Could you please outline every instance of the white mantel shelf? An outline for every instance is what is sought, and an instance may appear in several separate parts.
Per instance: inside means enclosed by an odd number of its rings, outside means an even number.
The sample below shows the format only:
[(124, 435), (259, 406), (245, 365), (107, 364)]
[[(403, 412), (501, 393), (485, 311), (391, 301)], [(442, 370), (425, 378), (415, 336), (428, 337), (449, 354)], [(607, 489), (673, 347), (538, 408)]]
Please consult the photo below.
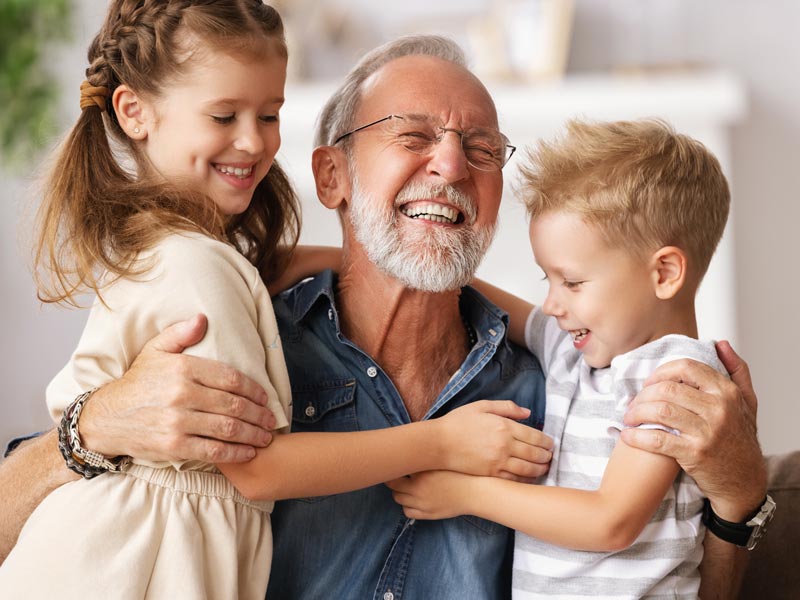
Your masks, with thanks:
[(699, 71), (654, 75), (577, 75), (556, 82), (525, 86), (504, 84), (488, 84), (503, 119), (517, 114), (503, 112), (518, 106), (522, 99), (535, 119), (556, 119), (560, 121), (576, 116), (582, 116), (602, 120), (626, 119), (656, 116), (668, 119), (678, 126), (683, 122), (713, 122), (719, 124), (731, 123), (740, 120), (746, 112), (746, 95), (741, 81), (730, 73), (723, 71)]

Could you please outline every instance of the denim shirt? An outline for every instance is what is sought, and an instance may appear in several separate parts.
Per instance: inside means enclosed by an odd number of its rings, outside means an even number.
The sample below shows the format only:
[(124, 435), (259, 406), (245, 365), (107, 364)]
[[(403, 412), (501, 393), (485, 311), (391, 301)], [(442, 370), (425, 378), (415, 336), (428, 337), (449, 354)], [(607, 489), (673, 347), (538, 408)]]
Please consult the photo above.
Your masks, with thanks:
[[(398, 600), (407, 599), (490, 599), (510, 597), (510, 562), (513, 545), (512, 532), (503, 526), (470, 516), (437, 521), (415, 521), (405, 517), (386, 486), (378, 485), (355, 492), (277, 502), (273, 515), (274, 556), (267, 598), (308, 600), (317, 598)], [(342, 334), (335, 305), (333, 273), (328, 271), (282, 294), (273, 301), (293, 390), (293, 431), (351, 431), (386, 428), (411, 422), (398, 390), (377, 363)], [(510, 399), (532, 410), (527, 425), (542, 429), (545, 397), (544, 378), (535, 357), (506, 340), (507, 316), (473, 289), (464, 288), (460, 300), (461, 314), (477, 335), (477, 341), (461, 367), (448, 382), (424, 418), (437, 418), (460, 406), (481, 399)]]

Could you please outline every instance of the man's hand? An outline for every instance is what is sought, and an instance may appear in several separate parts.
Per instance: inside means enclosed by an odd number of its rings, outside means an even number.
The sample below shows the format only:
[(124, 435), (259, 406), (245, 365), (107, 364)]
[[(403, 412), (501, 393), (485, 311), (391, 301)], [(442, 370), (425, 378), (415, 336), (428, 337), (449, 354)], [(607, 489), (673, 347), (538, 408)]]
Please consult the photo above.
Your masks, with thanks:
[(622, 439), (631, 446), (673, 457), (687, 473), (693, 477), (705, 495), (710, 499), (714, 511), (725, 520), (739, 522), (760, 506), (766, 493), (766, 468), (757, 437), (756, 426), (757, 399), (754, 392), (747, 364), (735, 353), (728, 342), (718, 342), (717, 348), (718, 355), (730, 374), (730, 380), (710, 367), (690, 360), (681, 360), (662, 365), (645, 383), (645, 387), (632, 402), (624, 419), (625, 425), (634, 426), (644, 423), (658, 423), (681, 432), (680, 437), (660, 430), (628, 429), (622, 432)]
[(86, 404), (80, 420), (80, 434), (85, 446), (108, 456), (128, 455), (151, 460), (198, 460), (208, 462), (244, 462), (255, 456), (255, 447), (266, 447), (273, 438), (268, 430), (275, 426), (275, 418), (266, 407), (267, 396), (263, 388), (233, 368), (215, 361), (181, 354), (184, 349), (199, 342), (205, 334), (207, 322), (202, 314), (172, 325), (148, 343), (122, 378), (99, 389)]

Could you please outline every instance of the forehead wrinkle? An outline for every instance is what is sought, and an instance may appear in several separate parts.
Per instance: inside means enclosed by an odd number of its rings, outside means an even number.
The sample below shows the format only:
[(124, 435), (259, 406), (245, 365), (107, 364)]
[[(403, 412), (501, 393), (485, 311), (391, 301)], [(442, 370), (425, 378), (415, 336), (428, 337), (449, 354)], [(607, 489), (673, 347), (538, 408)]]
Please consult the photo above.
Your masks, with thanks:
[[(361, 96), (357, 112), (361, 117), (364, 113), (365, 105), (374, 104), (376, 97), (400, 98), (399, 105), (383, 103), (387, 108), (383, 114), (429, 114), (440, 119), (445, 126), (471, 127), (480, 126), (498, 128), (498, 119), (495, 104), (488, 91), (478, 78), (466, 68), (435, 57), (416, 55), (397, 58), (387, 63), (364, 80), (361, 85)], [(429, 111), (420, 111), (420, 105), (430, 107)], [(402, 105), (409, 106), (404, 111)]]

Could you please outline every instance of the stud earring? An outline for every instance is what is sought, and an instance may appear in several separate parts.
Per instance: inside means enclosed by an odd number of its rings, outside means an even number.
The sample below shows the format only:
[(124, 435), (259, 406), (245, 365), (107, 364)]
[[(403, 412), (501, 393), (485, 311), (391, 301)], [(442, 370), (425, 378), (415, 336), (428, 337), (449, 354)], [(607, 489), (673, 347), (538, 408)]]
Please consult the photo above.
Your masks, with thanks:
[(136, 127), (135, 127), (133, 131), (134, 131), (135, 134), (139, 134), (140, 132), (140, 128)]

